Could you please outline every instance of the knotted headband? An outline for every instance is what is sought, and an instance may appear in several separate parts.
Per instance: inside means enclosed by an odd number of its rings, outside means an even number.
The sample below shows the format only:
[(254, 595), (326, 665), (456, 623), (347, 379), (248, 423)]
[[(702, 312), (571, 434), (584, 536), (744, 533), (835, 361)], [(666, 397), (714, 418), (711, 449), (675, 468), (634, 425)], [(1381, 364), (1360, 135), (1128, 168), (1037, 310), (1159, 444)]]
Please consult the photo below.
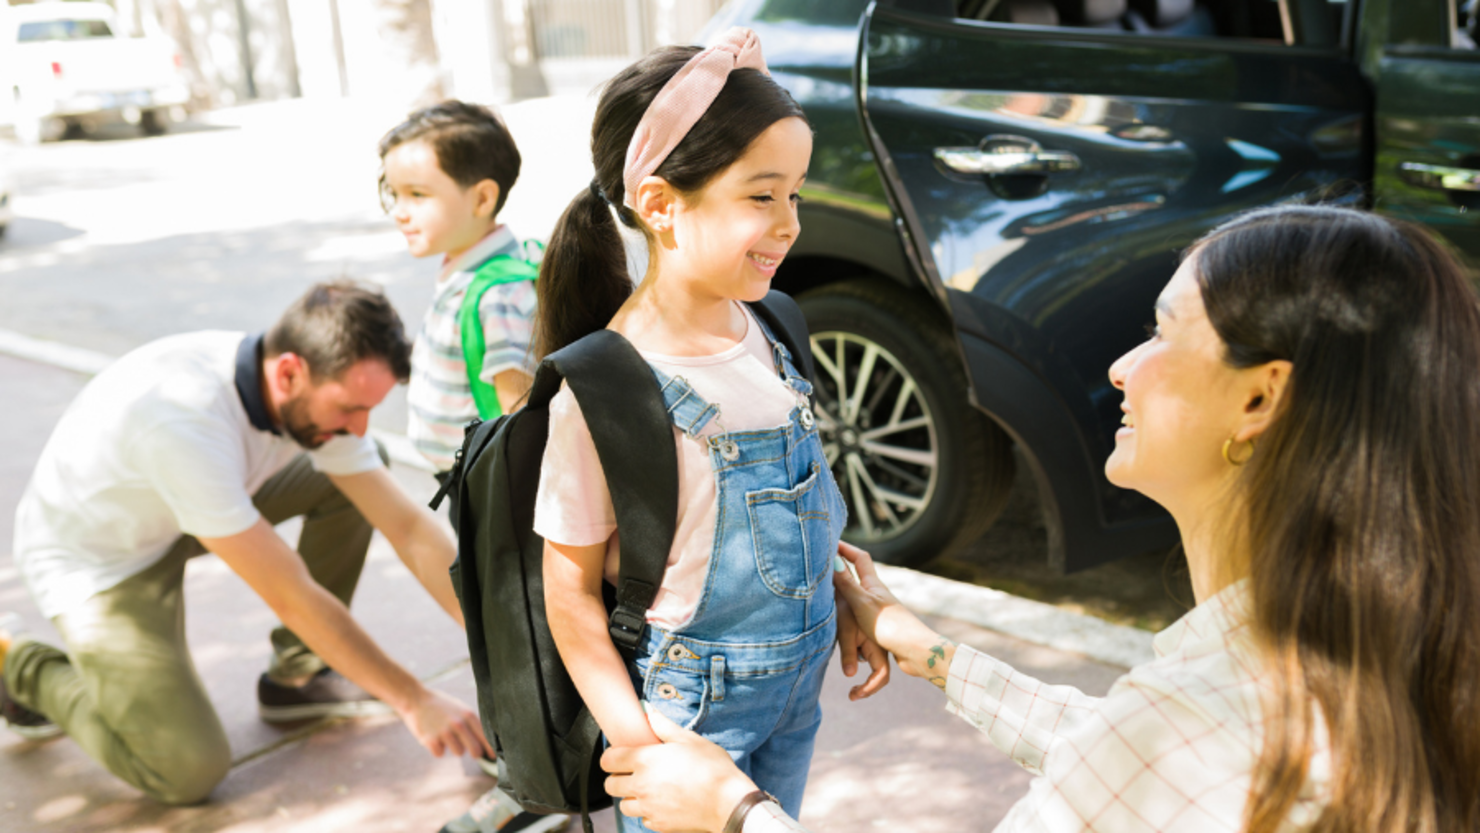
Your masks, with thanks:
[(624, 170), (624, 204), (635, 210), (635, 191), (644, 178), (653, 174), (710, 107), (724, 86), (730, 73), (738, 68), (750, 68), (768, 74), (757, 35), (751, 29), (736, 27), (727, 31), (719, 43), (696, 54), (663, 86), (646, 110), (629, 143)]

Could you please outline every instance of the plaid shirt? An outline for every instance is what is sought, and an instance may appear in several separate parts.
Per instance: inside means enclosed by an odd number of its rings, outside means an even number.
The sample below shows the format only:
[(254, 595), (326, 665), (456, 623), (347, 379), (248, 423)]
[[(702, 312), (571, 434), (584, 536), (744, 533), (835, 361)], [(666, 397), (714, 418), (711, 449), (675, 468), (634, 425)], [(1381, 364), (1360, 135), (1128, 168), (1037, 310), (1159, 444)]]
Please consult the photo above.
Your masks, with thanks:
[[(1203, 603), (1154, 638), (1155, 660), (1130, 669), (1103, 698), (1089, 697), (1073, 687), (1047, 685), (964, 645), (956, 650), (946, 688), (951, 710), (986, 734), (992, 743), (1036, 776), (1027, 793), (998, 825), (997, 833), (1091, 831), (1147, 833), (1154, 831), (1241, 831), (1252, 776), (1262, 745), (1260, 659), (1246, 623), (1247, 582), (1239, 582)], [(1308, 829), (1329, 801), (1330, 756), (1324, 724), (1317, 725), (1318, 750), (1297, 803), (1283, 828), (1286, 832)], [(772, 804), (763, 804), (747, 817), (744, 833), (795, 833), (804, 830)]]
[[(419, 452), (441, 472), (450, 469), (464, 436), (464, 425), (478, 416), (467, 375), (467, 365), (463, 353), (458, 313), (475, 270), (496, 255), (505, 254), (523, 258), (523, 249), (508, 227), (501, 225), (456, 260), (444, 265), (433, 297), (413, 346), (408, 393), (408, 435)], [(481, 378), (491, 384), (495, 375), (510, 369), (530, 371), (527, 360), (531, 340), (536, 296), (535, 284), (529, 280), (491, 287), (481, 298), (478, 311), (483, 325), (485, 348)]]

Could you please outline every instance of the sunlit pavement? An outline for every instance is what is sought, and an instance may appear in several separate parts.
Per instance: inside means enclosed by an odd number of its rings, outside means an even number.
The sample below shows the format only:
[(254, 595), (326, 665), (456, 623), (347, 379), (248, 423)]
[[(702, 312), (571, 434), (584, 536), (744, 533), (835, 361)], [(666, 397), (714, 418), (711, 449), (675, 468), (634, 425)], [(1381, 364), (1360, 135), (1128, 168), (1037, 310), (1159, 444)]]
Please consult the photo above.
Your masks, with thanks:
[[(73, 141), (36, 148), (6, 148), (18, 216), (0, 250), (0, 328), (115, 355), (159, 336), (192, 329), (261, 329), (310, 282), (344, 274), (382, 284), (410, 324), (420, 320), (436, 266), (410, 258), (375, 202), (375, 141), (398, 114), (351, 103), (288, 102), (218, 111), (170, 136)], [(267, 726), (256, 717), (255, 680), (266, 664), (271, 613), (217, 560), (205, 556), (187, 570), (187, 628), (195, 659), (231, 739), (237, 765), (205, 805), (164, 809), (114, 779), (65, 739), (35, 745), (0, 730), (0, 831), (434, 831), (487, 788), (487, 780), (465, 761), (431, 758), (392, 717), (287, 728)], [(816, 831), (897, 830), (989, 830), (1026, 788), (1027, 776), (963, 723), (945, 714), (941, 695), (925, 682), (900, 678), (871, 702), (848, 704), (846, 679), (833, 672), (824, 696), (825, 717), (803, 819)], [(17, 610), (39, 636), (53, 635), (30, 602), (9, 555), (12, 510), (51, 427), (86, 378), (71, 372), (0, 355), (0, 553), (0, 611)], [(422, 592), (379, 536), (352, 609), (375, 639), (419, 676), (471, 704), (472, 687), (462, 635)], [(591, 178), (585, 143), (592, 101), (575, 98), (525, 102), (505, 112), (525, 157), (525, 170), (504, 214), (519, 233), (543, 238), (564, 204)], [(937, 626), (1047, 679), (1103, 693), (1120, 670), (945, 619)], [(374, 417), (382, 430), (404, 430), (404, 406), (399, 391)], [(429, 496), (433, 484), (425, 473), (396, 465), (395, 473), (415, 495)], [(597, 818), (598, 830), (614, 830), (608, 811)]]

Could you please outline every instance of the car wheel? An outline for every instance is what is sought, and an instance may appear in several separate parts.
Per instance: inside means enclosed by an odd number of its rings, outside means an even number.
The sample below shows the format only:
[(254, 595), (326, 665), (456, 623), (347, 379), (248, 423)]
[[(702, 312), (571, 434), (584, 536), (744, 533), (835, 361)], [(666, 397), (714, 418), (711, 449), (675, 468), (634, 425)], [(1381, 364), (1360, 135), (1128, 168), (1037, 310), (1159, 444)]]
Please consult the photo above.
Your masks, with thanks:
[(1014, 470), (1010, 439), (968, 402), (965, 377), (949, 323), (926, 300), (878, 279), (864, 279), (833, 284), (798, 297), (810, 326), (817, 385), (815, 397), (825, 452), (850, 513), (844, 539), (865, 549), (881, 562), (915, 567), (954, 552), (976, 540), (1000, 514), (1010, 491)]
[(162, 111), (152, 109), (143, 111), (140, 115), (139, 129), (143, 136), (159, 136), (167, 133), (168, 119)]

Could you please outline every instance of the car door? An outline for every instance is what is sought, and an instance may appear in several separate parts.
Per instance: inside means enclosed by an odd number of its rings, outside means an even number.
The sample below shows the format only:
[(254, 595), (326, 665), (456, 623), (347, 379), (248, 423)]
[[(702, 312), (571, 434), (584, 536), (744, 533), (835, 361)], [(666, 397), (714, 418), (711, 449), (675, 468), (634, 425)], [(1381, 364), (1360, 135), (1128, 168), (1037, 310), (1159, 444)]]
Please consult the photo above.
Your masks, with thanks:
[(1404, 7), (1403, 30), (1388, 29), (1386, 42), (1378, 47), (1376, 119), (1375, 123), (1376, 155), (1374, 207), (1384, 213), (1426, 224), (1453, 243), (1475, 267), (1480, 267), (1480, 53), (1469, 33), (1477, 28), (1446, 0), (1413, 0)]
[[(916, 13), (877, 4), (864, 16), (857, 70), (860, 112), (917, 264), (955, 320), (975, 403), (1002, 424), (1029, 457), (1050, 522), (1063, 530), (1049, 556), (1070, 570), (1172, 543), (1176, 534), (1160, 509), (1138, 494), (1113, 487), (1102, 474), (1121, 416), (1121, 397), (1106, 379), (1110, 362), (1144, 338), (1154, 299), (1176, 268), (1179, 251), (1222, 220), (1258, 205), (1321, 194), (1360, 203), (1362, 192), (1340, 186), (1363, 180), (1370, 169), (1365, 147), (1370, 94), (1341, 38), (1342, 4), (1320, 5), (1334, 15), (1321, 47), (1293, 45), (1288, 14), (1280, 40), (1132, 34), (1115, 20), (1106, 28), (1021, 25)], [(1074, 21), (1072, 0), (1055, 0), (1059, 18)]]

